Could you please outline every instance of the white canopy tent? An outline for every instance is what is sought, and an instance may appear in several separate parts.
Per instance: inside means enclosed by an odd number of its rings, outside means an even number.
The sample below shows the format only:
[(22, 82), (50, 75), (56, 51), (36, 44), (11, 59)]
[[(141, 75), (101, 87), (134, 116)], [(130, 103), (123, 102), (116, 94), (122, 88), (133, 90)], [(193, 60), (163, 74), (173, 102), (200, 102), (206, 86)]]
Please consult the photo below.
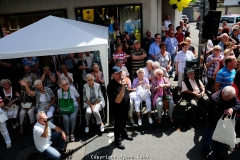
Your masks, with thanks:
[[(49, 16), (17, 31), (1, 39), (0, 40), (0, 59), (8, 59), (26, 57), (41, 56), (61, 54), (82, 52), (87, 51), (100, 51), (101, 61), (106, 85), (108, 82), (108, 29), (107, 27), (91, 24), (68, 19), (60, 18), (52, 16)], [(109, 122), (109, 106), (106, 111), (108, 111), (107, 118), (107, 122)]]

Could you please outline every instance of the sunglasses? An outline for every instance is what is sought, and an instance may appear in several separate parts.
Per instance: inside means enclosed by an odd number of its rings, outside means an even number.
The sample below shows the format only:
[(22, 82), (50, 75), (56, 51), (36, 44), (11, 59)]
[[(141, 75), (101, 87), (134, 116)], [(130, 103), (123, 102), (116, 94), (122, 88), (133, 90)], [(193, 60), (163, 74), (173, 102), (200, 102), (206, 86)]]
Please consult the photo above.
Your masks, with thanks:
[(68, 83), (64, 84), (62, 84), (63, 87), (68, 85)]

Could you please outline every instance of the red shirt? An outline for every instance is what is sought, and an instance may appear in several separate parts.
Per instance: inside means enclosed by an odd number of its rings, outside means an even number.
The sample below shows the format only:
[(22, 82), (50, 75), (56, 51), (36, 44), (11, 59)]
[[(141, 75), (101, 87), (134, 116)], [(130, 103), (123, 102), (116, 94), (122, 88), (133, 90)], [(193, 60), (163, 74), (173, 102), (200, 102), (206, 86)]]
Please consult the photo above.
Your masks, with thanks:
[(180, 43), (184, 41), (184, 36), (182, 32), (181, 34), (175, 33), (175, 37), (177, 40), (179, 44), (178, 45), (179, 48), (181, 48), (181, 47)]

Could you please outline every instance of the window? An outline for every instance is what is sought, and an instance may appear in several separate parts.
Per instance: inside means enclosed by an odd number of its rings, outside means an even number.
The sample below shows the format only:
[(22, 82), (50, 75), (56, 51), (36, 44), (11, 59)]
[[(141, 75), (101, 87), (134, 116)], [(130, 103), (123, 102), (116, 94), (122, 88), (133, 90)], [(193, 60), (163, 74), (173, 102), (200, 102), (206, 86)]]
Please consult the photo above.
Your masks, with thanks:
[(221, 17), (220, 23), (221, 22), (226, 21), (228, 23), (234, 23), (234, 18), (236, 17)]
[(237, 17), (236, 19), (236, 23), (239, 22), (240, 22), (240, 17)]

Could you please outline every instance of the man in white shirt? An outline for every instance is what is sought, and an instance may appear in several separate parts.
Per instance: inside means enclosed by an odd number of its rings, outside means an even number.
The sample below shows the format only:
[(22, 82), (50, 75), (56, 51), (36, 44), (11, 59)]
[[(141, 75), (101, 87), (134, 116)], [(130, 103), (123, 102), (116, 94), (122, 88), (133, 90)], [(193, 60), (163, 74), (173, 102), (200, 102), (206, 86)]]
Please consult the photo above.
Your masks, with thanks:
[(189, 69), (186, 73), (187, 74), (187, 78), (185, 78), (182, 82), (182, 93), (185, 97), (188, 102), (190, 103), (192, 110), (193, 116), (193, 120), (195, 120), (197, 112), (197, 108), (201, 102), (202, 106), (207, 106), (208, 103), (210, 99), (209, 98), (205, 93), (205, 88), (203, 84), (200, 80), (195, 77), (194, 71), (193, 69)]
[(164, 26), (166, 30), (170, 30), (169, 29), (168, 25), (171, 24), (170, 17), (169, 15), (166, 15), (166, 20), (164, 22)]
[[(56, 126), (49, 121), (47, 121), (48, 117), (46, 115), (44, 111), (39, 111), (36, 116), (37, 122), (34, 127), (33, 132), (33, 136), (35, 145), (38, 150), (43, 153), (51, 159), (57, 160), (61, 158), (61, 154), (58, 152), (65, 152), (64, 146), (65, 144), (64, 143), (66, 140), (66, 136), (62, 129)], [(50, 145), (52, 144), (51, 140), (57, 142), (58, 146), (59, 149), (57, 150)], [(51, 132), (51, 129), (53, 129), (57, 132)]]
[(88, 51), (89, 52), (85, 52), (83, 58), (84, 56), (84, 58), (87, 62), (87, 63), (89, 66), (90, 67), (89, 70), (91, 70), (93, 58), (94, 58), (94, 55)]

